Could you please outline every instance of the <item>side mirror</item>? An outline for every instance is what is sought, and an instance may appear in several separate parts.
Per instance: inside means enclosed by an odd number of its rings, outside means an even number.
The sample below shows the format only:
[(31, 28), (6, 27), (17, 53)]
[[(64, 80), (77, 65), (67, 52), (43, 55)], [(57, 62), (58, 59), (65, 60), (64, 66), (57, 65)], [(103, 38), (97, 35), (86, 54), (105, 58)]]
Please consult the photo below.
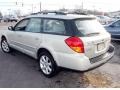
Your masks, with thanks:
[(13, 26), (9, 26), (8, 29), (9, 30), (13, 31), (14, 29), (14, 27)]

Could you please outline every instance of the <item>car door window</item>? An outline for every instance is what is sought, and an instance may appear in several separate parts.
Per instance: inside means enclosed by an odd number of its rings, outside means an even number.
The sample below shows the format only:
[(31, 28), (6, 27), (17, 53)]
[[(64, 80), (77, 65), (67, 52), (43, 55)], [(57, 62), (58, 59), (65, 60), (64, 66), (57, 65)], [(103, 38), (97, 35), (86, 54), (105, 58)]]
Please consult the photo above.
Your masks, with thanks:
[(32, 18), (29, 23), (25, 31), (30, 32), (32, 32), (37, 33), (41, 31), (41, 25), (42, 27), (41, 23), (41, 19), (39, 18)]
[(60, 34), (64, 35), (66, 32), (64, 24), (64, 22), (60, 20), (53, 20), (47, 19), (49, 20), (45, 19), (44, 21), (43, 28), (43, 32), (46, 33), (59, 34)]
[(25, 31), (26, 28), (29, 21), (29, 19), (26, 19), (21, 21), (15, 26), (14, 30), (17, 31)]

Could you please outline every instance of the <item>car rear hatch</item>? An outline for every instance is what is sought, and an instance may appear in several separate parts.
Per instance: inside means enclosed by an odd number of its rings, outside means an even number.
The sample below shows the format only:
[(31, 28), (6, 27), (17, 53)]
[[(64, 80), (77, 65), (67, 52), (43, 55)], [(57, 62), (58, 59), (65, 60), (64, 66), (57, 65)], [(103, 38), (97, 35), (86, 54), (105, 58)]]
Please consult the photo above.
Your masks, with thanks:
[(93, 58), (103, 54), (109, 49), (110, 41), (110, 36), (99, 22), (95, 19), (91, 18), (92, 19), (84, 19), (86, 20), (82, 19), (83, 20), (77, 19), (75, 22), (76, 26), (78, 30), (79, 31), (77, 35), (79, 36), (79, 38), (83, 41), (84, 47), (84, 51), (85, 55), (89, 58)]
[(85, 54), (87, 57), (92, 58), (100, 55), (105, 53), (109, 48), (110, 43), (110, 39), (109, 35), (108, 37), (100, 35), (101, 36), (87, 37), (81, 38), (84, 44), (84, 48)]

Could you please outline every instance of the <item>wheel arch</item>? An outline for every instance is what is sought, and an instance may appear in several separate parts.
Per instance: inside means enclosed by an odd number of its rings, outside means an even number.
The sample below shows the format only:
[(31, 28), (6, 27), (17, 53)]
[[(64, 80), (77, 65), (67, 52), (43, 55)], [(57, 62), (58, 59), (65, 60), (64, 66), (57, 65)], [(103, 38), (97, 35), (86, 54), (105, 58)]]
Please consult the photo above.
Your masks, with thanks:
[(8, 43), (10, 43), (9, 39), (6, 34), (2, 34), (0, 37), (0, 43), (2, 39), (6, 39)]
[(3, 39), (6, 39), (5, 35), (2, 35), (1, 37), (1, 41)]
[(56, 56), (55, 52), (53, 50), (43, 47), (42, 47), (38, 49), (37, 54), (37, 60), (39, 57), (39, 53), (45, 51), (49, 53), (53, 58), (56, 64), (59, 65), (59, 63)]

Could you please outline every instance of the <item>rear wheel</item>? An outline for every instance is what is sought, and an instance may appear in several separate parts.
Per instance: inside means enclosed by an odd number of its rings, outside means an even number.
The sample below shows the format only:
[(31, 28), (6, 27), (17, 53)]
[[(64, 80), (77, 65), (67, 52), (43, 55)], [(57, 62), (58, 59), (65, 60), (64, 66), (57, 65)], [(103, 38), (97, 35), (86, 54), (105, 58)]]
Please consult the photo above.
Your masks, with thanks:
[(52, 77), (57, 74), (58, 70), (57, 64), (55, 62), (52, 56), (47, 52), (43, 52), (39, 54), (39, 66), (41, 71), (45, 76), (49, 78)]
[(1, 41), (1, 47), (2, 51), (6, 53), (10, 53), (11, 52), (11, 48), (10, 48), (6, 39), (4, 37)]

